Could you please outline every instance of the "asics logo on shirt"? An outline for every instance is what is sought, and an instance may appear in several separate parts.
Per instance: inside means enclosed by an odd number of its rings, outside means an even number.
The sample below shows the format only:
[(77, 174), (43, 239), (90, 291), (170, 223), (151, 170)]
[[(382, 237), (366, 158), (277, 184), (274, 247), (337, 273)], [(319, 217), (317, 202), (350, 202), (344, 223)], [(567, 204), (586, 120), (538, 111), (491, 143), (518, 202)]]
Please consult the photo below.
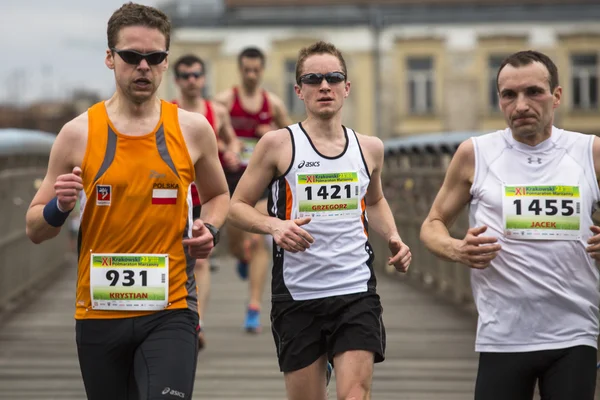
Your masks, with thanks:
[(304, 167), (310, 168), (311, 167), (318, 167), (320, 166), (320, 162), (318, 161), (306, 161), (302, 160), (298, 165), (297, 168), (300, 169)]

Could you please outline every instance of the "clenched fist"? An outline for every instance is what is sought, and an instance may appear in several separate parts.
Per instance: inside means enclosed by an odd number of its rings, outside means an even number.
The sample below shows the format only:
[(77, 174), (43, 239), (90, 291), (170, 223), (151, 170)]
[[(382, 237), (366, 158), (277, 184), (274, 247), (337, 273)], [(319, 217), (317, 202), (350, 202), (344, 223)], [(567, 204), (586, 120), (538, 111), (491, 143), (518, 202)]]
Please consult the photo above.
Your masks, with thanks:
[(71, 173), (58, 176), (54, 185), (56, 195), (58, 202), (58, 206), (61, 211), (66, 212), (71, 211), (75, 206), (80, 193), (83, 188), (82, 180), (81, 176), (82, 172), (81, 168), (75, 167)]

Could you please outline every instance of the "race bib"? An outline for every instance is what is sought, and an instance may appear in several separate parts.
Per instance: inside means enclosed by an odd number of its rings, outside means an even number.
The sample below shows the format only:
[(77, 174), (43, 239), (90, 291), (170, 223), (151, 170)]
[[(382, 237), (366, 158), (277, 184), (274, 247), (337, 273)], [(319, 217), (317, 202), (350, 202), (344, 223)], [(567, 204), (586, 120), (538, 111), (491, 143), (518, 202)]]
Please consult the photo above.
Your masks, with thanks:
[(90, 269), (90, 284), (92, 308), (96, 310), (141, 311), (161, 310), (167, 307), (169, 284), (168, 280), (169, 274), (168, 261), (170, 257), (166, 254), (91, 254)]
[(515, 239), (536, 240), (577, 240), (581, 238), (580, 230), (582, 223), (580, 186), (547, 185), (533, 186), (525, 186), (503, 185), (503, 223), (506, 237)]
[(250, 159), (258, 141), (258, 139), (254, 138), (238, 137), (241, 143), (240, 164), (243, 166), (248, 166)]
[(358, 172), (343, 172), (341, 173), (303, 174), (297, 173), (296, 178), (297, 214), (299, 218), (309, 216), (314, 219), (344, 218), (361, 215), (360, 198), (359, 199), (360, 190)]

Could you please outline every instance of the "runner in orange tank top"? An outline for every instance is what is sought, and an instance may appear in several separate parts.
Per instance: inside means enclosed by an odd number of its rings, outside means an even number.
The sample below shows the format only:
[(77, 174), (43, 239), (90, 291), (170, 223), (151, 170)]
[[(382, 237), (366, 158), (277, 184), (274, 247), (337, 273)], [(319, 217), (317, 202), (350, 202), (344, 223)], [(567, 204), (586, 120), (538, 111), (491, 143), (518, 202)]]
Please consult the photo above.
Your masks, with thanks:
[[(265, 57), (262, 51), (256, 48), (246, 48), (238, 55), (238, 65), (242, 81), (241, 87), (235, 87), (217, 95), (215, 99), (225, 105), (229, 113), (235, 133), (242, 142), (241, 164), (242, 168), (238, 172), (226, 171), (226, 175), (231, 195), (233, 193), (246, 167), (255, 145), (262, 136), (269, 131), (287, 126), (291, 124), (286, 108), (282, 100), (272, 93), (265, 90), (261, 87), (261, 81), (265, 66)], [(231, 224), (227, 224), (227, 231), (231, 252), (238, 260), (238, 273), (242, 279), (249, 278), (249, 298), (244, 328), (248, 333), (257, 333), (261, 331), (260, 312), (265, 282), (267, 275), (269, 263), (269, 250), (266, 238), (260, 235), (252, 234), (242, 231)], [(257, 209), (266, 215), (267, 211), (266, 194), (257, 205)]]
[[(220, 152), (220, 161), (226, 171), (238, 171), (239, 164), (240, 143), (233, 130), (227, 110), (223, 105), (204, 99), (203, 94), (205, 86), (206, 72), (204, 61), (195, 55), (190, 54), (180, 57), (173, 65), (175, 82), (179, 89), (180, 96), (172, 102), (187, 111), (203, 114), (216, 133)], [(196, 261), (195, 273), (198, 285), (198, 309), (200, 330), (198, 336), (200, 349), (204, 348), (206, 344), (204, 322), (204, 314), (208, 301), (210, 289), (210, 269), (208, 260), (200, 259)], [(199, 201), (196, 203), (197, 196), (192, 196), (194, 220), (199, 217), (201, 207)]]
[[(219, 240), (219, 232), (228, 212), (229, 196), (223, 170), (219, 164), (216, 139), (213, 131), (204, 116), (178, 109), (176, 105), (157, 99), (156, 92), (168, 63), (170, 23), (165, 14), (152, 7), (128, 3), (113, 13), (108, 23), (108, 46), (105, 63), (115, 74), (116, 92), (109, 100), (100, 102), (65, 125), (59, 133), (51, 151), (47, 173), (27, 212), (26, 233), (34, 243), (41, 243), (58, 235), (78, 197), (82, 199), (82, 215), (78, 241), (78, 275), (76, 299), (76, 340), (80, 366), (88, 399), (96, 400), (141, 398), (146, 399), (163, 398), (165, 388), (169, 388), (169, 395), (185, 399), (192, 399), (198, 346), (197, 335), (198, 320), (196, 285), (194, 275), (195, 259), (206, 259)], [(193, 222), (188, 193), (192, 181), (196, 184), (203, 206), (201, 217)]]

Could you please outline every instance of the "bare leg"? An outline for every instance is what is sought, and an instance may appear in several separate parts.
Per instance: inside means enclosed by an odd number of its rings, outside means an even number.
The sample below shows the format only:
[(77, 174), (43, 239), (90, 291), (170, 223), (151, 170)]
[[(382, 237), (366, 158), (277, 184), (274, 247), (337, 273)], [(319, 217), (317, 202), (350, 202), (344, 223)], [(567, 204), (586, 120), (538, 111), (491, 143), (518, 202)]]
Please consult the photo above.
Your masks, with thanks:
[[(203, 320), (208, 301), (210, 290), (210, 282), (211, 280), (208, 260), (204, 259), (197, 259), (194, 270), (196, 278), (198, 297), (198, 307), (199, 321), (204, 321)], [(200, 322), (201, 330), (199, 334), (199, 348), (202, 349), (205, 345), (205, 337), (202, 322)]]
[(360, 350), (353, 350), (338, 354), (334, 357), (334, 361), (336, 378), (337, 400), (371, 400), (371, 390), (374, 362), (374, 356), (371, 352)]
[(288, 400), (304, 400), (308, 399), (315, 400), (324, 400), (327, 398), (326, 389), (326, 356), (324, 355), (307, 367), (293, 372), (288, 372), (284, 374), (286, 389)]

